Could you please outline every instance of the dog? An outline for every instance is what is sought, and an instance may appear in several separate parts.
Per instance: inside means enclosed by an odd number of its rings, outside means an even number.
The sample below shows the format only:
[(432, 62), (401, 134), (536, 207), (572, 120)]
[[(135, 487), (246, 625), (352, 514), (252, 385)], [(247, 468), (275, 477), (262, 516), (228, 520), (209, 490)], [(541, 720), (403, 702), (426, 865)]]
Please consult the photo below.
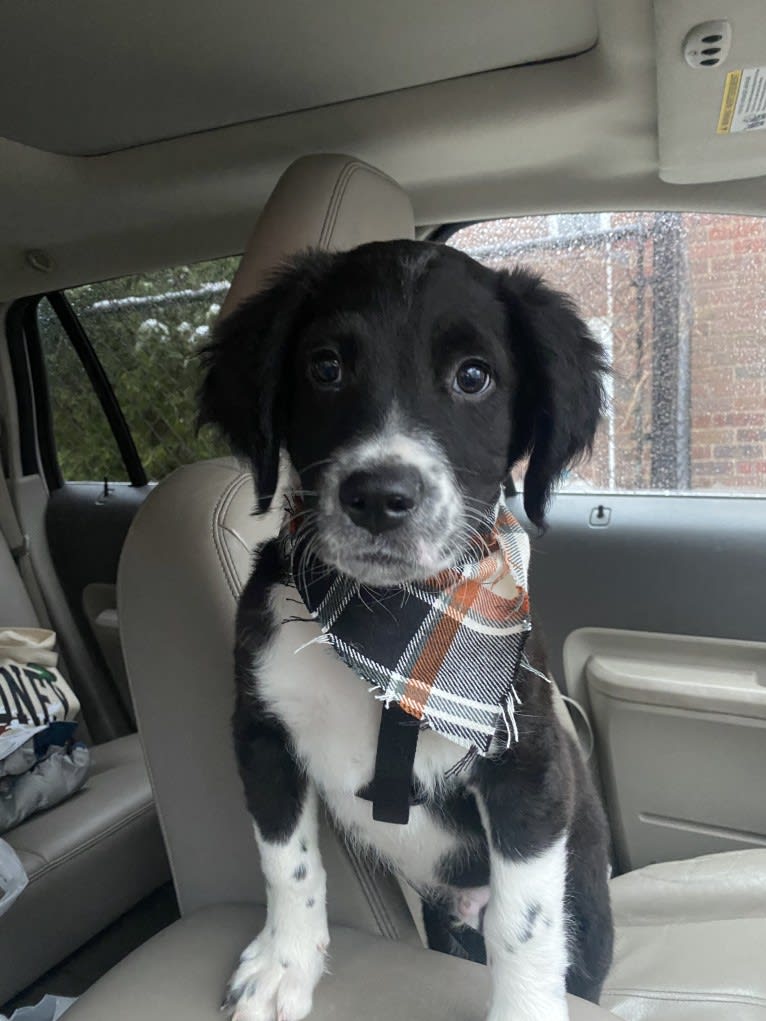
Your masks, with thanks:
[[(553, 487), (567, 466), (589, 452), (604, 405), (605, 356), (570, 300), (524, 268), (496, 271), (443, 244), (396, 240), (367, 244), (347, 253), (303, 252), (286, 263), (269, 286), (220, 322), (203, 356), (205, 373), (200, 393), (201, 422), (216, 424), (253, 469), (259, 512), (268, 510), (277, 491), (281, 456), (290, 459), (293, 517), (308, 535), (308, 554), (322, 569), (377, 591), (406, 589), (455, 566), (492, 515), (513, 468), (526, 458), (522, 503), (529, 521), (542, 530)], [(222, 1006), (237, 1021), (298, 1021), (309, 1013), (329, 944), (325, 899), (326, 880), (318, 848), (318, 798), (322, 798), (340, 829), (412, 884), (425, 900), (432, 947), (443, 939), (462, 955), (482, 960), (482, 942), (491, 971), (490, 1021), (565, 1021), (566, 991), (597, 1003), (611, 959), (613, 934), (608, 893), (608, 831), (599, 800), (578, 748), (556, 714), (538, 627), (533, 626), (515, 682), (517, 734), (496, 754), (465, 759), (465, 750), (432, 729), (420, 732), (412, 784), (419, 794), (404, 826), (376, 819), (363, 791), (373, 780), (381, 707), (364, 682), (339, 660), (328, 681), (308, 685), (272, 663), (270, 652), (286, 612), (277, 595), (293, 578), (281, 539), (263, 545), (238, 605), (234, 745), (268, 890), (267, 926), (243, 952)]]

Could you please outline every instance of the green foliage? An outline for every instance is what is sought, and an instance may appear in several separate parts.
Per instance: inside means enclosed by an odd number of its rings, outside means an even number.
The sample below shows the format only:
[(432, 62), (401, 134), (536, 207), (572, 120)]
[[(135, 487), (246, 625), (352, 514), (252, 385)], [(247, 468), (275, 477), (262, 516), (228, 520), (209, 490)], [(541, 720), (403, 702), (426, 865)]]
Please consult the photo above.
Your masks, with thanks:
[[(196, 394), (200, 379), (199, 349), (204, 343), (239, 259), (228, 258), (80, 287), (66, 292), (110, 380), (150, 480), (161, 479), (179, 465), (228, 452), (223, 442), (209, 429), (195, 436)], [(68, 480), (126, 479), (125, 468), (106, 420), (84, 370), (48, 303), (40, 304), (39, 324), (48, 373), (56, 446), (63, 476)]]

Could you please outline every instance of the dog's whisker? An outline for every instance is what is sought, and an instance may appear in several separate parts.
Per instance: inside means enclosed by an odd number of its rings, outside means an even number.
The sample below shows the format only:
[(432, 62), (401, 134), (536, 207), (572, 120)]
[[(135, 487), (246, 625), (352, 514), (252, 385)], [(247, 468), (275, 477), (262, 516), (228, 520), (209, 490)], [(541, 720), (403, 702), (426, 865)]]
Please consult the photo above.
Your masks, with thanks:
[(306, 472), (318, 467), (321, 467), (333, 463), (333, 458), (327, 457), (328, 458), (323, 458), (307, 464), (300, 467), (296, 467), (296, 471), (300, 477)]

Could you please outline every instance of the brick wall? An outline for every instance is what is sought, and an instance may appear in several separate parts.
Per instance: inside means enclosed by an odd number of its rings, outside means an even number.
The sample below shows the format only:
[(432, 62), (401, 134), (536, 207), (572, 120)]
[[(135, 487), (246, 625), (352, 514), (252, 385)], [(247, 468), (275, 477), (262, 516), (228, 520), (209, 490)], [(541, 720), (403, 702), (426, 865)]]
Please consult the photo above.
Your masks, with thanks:
[[(656, 248), (666, 240), (667, 218), (655, 213), (620, 213), (562, 223), (553, 217), (527, 217), (476, 224), (455, 234), (450, 241), (495, 268), (523, 263), (541, 272), (552, 285), (573, 294), (597, 335), (611, 342), (614, 368), (612, 416), (600, 431), (591, 462), (575, 470), (582, 483), (606, 488), (636, 489), (657, 487), (658, 474), (652, 472), (653, 414), (654, 315), (660, 291), (655, 291), (653, 268)], [(766, 218), (683, 213), (677, 220), (680, 242), (678, 249), (679, 287), (673, 292), (678, 303), (679, 333), (688, 335), (688, 355), (678, 354), (679, 370), (688, 378), (688, 407), (681, 411), (688, 419), (688, 442), (681, 446), (688, 454), (691, 489), (766, 491)], [(561, 237), (560, 229), (576, 229), (582, 236)]]
[(696, 215), (686, 217), (688, 228), (688, 257), (690, 290), (694, 311), (692, 342), (692, 382), (691, 421), (693, 486), (697, 488), (766, 489), (766, 220), (761, 218)]

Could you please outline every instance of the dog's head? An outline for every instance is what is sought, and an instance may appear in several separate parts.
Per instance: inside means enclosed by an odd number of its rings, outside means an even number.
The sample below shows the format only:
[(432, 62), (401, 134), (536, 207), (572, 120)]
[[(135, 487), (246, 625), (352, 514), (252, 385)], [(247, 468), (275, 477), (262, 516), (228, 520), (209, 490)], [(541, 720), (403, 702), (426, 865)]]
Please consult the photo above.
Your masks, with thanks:
[(207, 372), (201, 391), (201, 421), (218, 423), (237, 452), (252, 461), (261, 510), (268, 509), (277, 484), (280, 449), (285, 448), (300, 479), (303, 521), (312, 534), (312, 550), (322, 561), (371, 585), (391, 585), (429, 576), (456, 562), (492, 513), (501, 485), (518, 459), (529, 457), (524, 483), (524, 506), (529, 519), (542, 528), (552, 488), (563, 470), (590, 448), (603, 405), (604, 355), (570, 300), (525, 270), (493, 271), (446, 245), (405, 241), (368, 244), (344, 254), (309, 252), (296, 257), (277, 274), (270, 288), (245, 302), (219, 325), (203, 357)]

